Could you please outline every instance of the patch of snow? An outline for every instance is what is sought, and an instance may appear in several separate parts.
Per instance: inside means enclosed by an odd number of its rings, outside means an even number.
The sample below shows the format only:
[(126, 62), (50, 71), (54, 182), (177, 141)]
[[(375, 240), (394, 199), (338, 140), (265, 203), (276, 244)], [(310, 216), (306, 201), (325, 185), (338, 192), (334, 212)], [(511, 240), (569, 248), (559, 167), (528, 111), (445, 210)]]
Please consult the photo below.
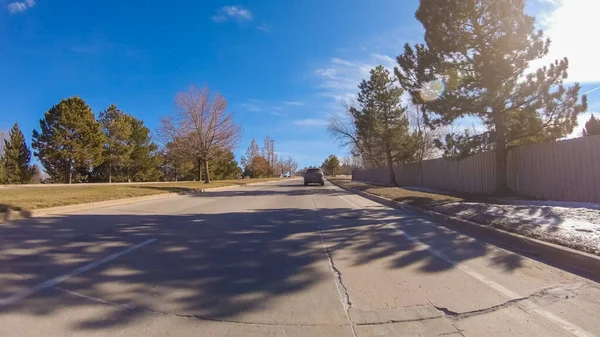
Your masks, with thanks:
[(499, 228), (573, 248), (600, 255), (600, 210), (584, 208), (553, 207), (546, 204), (535, 205), (526, 201), (525, 203), (511, 204), (494, 204), (475, 202), (450, 202), (434, 206), (433, 210), (443, 213), (453, 215), (482, 224)]
[(505, 199), (498, 199), (503, 202), (520, 205), (546, 206), (569, 208), (585, 208), (595, 210), (600, 210), (600, 204), (596, 203), (580, 202), (554, 201), (534, 200)]

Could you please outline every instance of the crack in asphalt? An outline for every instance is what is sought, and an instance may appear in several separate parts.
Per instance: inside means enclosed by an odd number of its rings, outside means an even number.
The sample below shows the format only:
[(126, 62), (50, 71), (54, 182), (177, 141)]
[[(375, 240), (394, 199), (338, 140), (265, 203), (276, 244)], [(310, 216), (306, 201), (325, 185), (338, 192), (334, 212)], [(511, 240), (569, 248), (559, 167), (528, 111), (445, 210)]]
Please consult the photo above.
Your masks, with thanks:
[(323, 235), (322, 230), (319, 224), (319, 212), (316, 203), (313, 198), (314, 209), (317, 215), (316, 224), (317, 229), (319, 233), (321, 244), (327, 255), (329, 264), (331, 268), (341, 301), (348, 321), (351, 327), (352, 331), (354, 337), (358, 337), (355, 330), (355, 325), (352, 321), (349, 310), (352, 306), (352, 304), (349, 293), (347, 288), (343, 282), (342, 275), (341, 271), (336, 266), (331, 253), (325, 243), (325, 239)]
[(159, 315), (190, 319), (213, 322), (235, 324), (242, 325), (265, 326), (290, 327), (311, 327), (334, 326), (343, 326), (345, 325), (327, 324), (299, 324), (277, 323), (256, 322), (252, 322), (229, 320), (212, 318), (199, 315), (189, 314), (182, 314), (160, 311), (133, 304), (126, 304), (118, 303), (90, 296), (59, 287), (55, 287), (53, 288), (71, 295), (99, 303), (128, 310), (136, 310)]
[(324, 244), (324, 239), (322, 234), (320, 231), (319, 235), (320, 234), (324, 249), (326, 251), (331, 268), (333, 273), (335, 277), (335, 281), (337, 286), (340, 291), (340, 293), (345, 310), (348, 311), (352, 307), (352, 303), (349, 295), (348, 290), (344, 284), (342, 279), (342, 275), (341, 271), (337, 268), (330, 252), (328, 248)]
[(482, 309), (464, 312), (456, 312), (445, 307), (437, 306), (430, 302), (430, 304), (443, 313), (448, 318), (455, 321), (475, 316), (487, 314), (506, 308), (516, 306), (528, 300), (543, 299), (555, 299), (556, 301), (564, 299), (568, 299), (576, 296), (576, 292), (590, 285), (586, 283), (577, 283), (564, 286), (547, 287), (528, 296), (510, 300), (503, 303)]

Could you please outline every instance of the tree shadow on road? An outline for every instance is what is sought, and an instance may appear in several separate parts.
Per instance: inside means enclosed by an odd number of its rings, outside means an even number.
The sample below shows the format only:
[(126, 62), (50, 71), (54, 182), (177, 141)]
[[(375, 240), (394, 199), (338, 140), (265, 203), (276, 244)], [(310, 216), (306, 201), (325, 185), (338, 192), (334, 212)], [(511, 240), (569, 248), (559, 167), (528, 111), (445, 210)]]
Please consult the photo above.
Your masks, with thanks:
[[(396, 210), (381, 208), (352, 209), (344, 208), (302, 209), (287, 208), (252, 210), (243, 212), (187, 215), (143, 215), (139, 214), (105, 215), (74, 215), (45, 217), (0, 224), (0, 300), (13, 294), (150, 239), (157, 239), (153, 243), (62, 282), (59, 287), (88, 297), (79, 299), (54, 288), (42, 290), (22, 300), (0, 307), (0, 318), (6, 313), (17, 313), (34, 317), (56, 315), (65, 310), (88, 307), (92, 298), (118, 305), (98, 316), (79, 321), (71, 328), (77, 330), (92, 330), (131, 324), (137, 318), (150, 312), (212, 320), (242, 322), (250, 320), (268, 323), (269, 318), (258, 314), (263, 308), (276, 304), (278, 299), (309, 296), (309, 290), (325, 282), (333, 282), (323, 244), (328, 248), (333, 256), (342, 251), (351, 253), (351, 263), (355, 265), (367, 264), (379, 260), (389, 261), (388, 268), (393, 269), (416, 265), (423, 273), (438, 273), (457, 267), (427, 251), (426, 246), (432, 246), (457, 263), (483, 257), (506, 272), (513, 272), (521, 268), (521, 256), (512, 253), (498, 254), (482, 243), (449, 230), (438, 228), (434, 230), (423, 218), (401, 215)], [(287, 308), (294, 324), (302, 324), (302, 313), (294, 313), (293, 308)], [(315, 192), (310, 188), (305, 190), (272, 192), (301, 195)], [(239, 191), (219, 191), (217, 195), (228, 196)], [(414, 240), (409, 239), (402, 233), (408, 233)], [(322, 189), (321, 194), (333, 193)]]

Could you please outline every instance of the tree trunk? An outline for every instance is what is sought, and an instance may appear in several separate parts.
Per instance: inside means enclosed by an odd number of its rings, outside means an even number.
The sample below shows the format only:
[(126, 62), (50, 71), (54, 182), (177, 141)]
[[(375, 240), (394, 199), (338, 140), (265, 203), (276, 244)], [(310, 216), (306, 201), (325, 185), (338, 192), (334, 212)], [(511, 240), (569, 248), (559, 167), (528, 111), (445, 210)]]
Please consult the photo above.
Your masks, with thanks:
[(109, 177), (108, 182), (111, 183), (112, 183), (112, 163), (109, 163), (109, 175), (108, 179)]
[(205, 183), (208, 184), (210, 183), (209, 169), (208, 164), (208, 160), (205, 159), (204, 162), (205, 179)]
[(393, 164), (393, 158), (391, 154), (391, 150), (387, 150), (386, 153), (387, 158), (387, 162), (389, 177), (389, 184), (393, 186), (397, 186), (397, 182), (396, 182)]
[(72, 182), (72, 173), (73, 169), (72, 166), (73, 166), (71, 161), (69, 161), (68, 166), (68, 184), (71, 184)]
[(202, 181), (202, 159), (198, 159), (197, 165), (198, 163), (197, 180), (198, 182)]
[(495, 194), (500, 195), (506, 195), (509, 191), (507, 181), (507, 160), (506, 137), (506, 128), (503, 114), (502, 116), (496, 116), (494, 123), (495, 123), (496, 137), (495, 142), (496, 164), (496, 183)]

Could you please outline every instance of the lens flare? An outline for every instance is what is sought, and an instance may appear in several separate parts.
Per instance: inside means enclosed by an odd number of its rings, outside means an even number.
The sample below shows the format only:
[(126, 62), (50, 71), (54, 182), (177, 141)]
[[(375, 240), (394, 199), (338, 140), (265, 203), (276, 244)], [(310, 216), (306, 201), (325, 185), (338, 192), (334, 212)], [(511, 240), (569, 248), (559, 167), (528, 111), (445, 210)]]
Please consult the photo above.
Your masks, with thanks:
[(444, 82), (440, 80), (435, 80), (427, 83), (421, 88), (420, 93), (421, 99), (425, 101), (432, 101), (441, 97), (445, 91), (446, 86)]

